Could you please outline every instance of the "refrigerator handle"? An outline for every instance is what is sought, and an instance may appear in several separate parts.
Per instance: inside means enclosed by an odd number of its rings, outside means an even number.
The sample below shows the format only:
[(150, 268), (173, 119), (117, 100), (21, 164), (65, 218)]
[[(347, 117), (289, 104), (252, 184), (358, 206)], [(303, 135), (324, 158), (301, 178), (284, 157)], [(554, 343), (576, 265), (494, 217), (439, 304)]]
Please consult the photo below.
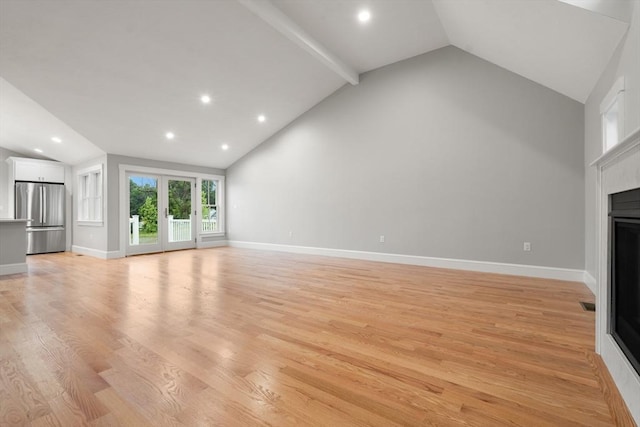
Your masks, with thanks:
[(39, 188), (40, 207), (39, 211), (40, 215), (39, 221), (42, 225), (43, 221), (43, 189), (41, 185), (37, 187)]
[(46, 213), (47, 207), (47, 201), (46, 188), (43, 186), (41, 187), (42, 191), (43, 198), (42, 207), (42, 214), (43, 218), (41, 223), (46, 224), (47, 212)]

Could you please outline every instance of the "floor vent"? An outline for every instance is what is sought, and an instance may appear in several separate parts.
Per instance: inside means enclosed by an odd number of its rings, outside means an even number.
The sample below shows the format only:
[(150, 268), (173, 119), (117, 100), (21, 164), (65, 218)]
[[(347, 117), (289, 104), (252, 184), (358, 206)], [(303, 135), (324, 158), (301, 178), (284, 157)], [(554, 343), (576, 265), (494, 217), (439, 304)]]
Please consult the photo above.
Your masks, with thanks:
[(580, 302), (580, 304), (583, 308), (583, 310), (588, 311), (595, 312), (596, 310), (596, 308), (595, 303), (585, 302)]

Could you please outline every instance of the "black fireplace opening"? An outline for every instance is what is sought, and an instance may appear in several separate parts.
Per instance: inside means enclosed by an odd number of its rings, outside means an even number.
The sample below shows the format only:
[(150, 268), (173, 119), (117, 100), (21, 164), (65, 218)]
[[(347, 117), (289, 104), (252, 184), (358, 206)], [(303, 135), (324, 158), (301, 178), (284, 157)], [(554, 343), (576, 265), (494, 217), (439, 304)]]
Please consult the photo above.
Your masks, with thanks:
[(640, 188), (611, 195), (610, 224), (610, 236), (609, 255), (611, 293), (610, 332), (636, 371), (640, 376)]

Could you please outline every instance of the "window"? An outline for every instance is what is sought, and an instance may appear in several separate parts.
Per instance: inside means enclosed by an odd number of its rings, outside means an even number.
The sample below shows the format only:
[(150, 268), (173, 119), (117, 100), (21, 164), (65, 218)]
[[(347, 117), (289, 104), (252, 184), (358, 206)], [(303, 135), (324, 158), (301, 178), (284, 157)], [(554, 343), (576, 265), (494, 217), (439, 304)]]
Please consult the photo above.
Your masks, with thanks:
[(220, 225), (218, 213), (219, 181), (210, 179), (202, 179), (201, 192), (201, 202), (202, 210), (201, 229), (202, 233), (211, 233), (220, 231)]
[(81, 222), (98, 223), (102, 224), (102, 198), (103, 190), (102, 165), (98, 165), (93, 167), (82, 170), (78, 172), (78, 194), (77, 198), (78, 210), (78, 215), (77, 220)]
[(624, 77), (620, 77), (613, 86), (602, 102), (600, 108), (602, 126), (603, 152), (608, 151), (616, 145), (624, 135)]

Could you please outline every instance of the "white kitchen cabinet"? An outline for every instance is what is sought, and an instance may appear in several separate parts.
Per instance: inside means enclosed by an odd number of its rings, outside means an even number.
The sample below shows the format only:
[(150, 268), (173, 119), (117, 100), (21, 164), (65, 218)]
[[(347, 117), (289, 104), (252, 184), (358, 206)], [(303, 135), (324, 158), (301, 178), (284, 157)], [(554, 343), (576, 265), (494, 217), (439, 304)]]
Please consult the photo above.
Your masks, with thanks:
[(29, 181), (55, 183), (64, 183), (65, 179), (65, 168), (63, 164), (57, 162), (42, 160), (17, 158), (13, 157), (8, 159), (9, 163), (13, 165), (13, 177), (14, 181)]
[[(65, 183), (65, 176), (66, 166), (58, 162), (45, 160), (15, 157), (10, 157), (6, 159), (8, 165), (7, 194), (7, 209), (4, 213), (0, 213), (0, 217), (14, 218), (14, 204), (15, 181), (21, 181), (52, 183)], [(0, 201), (1, 206), (4, 201)]]

